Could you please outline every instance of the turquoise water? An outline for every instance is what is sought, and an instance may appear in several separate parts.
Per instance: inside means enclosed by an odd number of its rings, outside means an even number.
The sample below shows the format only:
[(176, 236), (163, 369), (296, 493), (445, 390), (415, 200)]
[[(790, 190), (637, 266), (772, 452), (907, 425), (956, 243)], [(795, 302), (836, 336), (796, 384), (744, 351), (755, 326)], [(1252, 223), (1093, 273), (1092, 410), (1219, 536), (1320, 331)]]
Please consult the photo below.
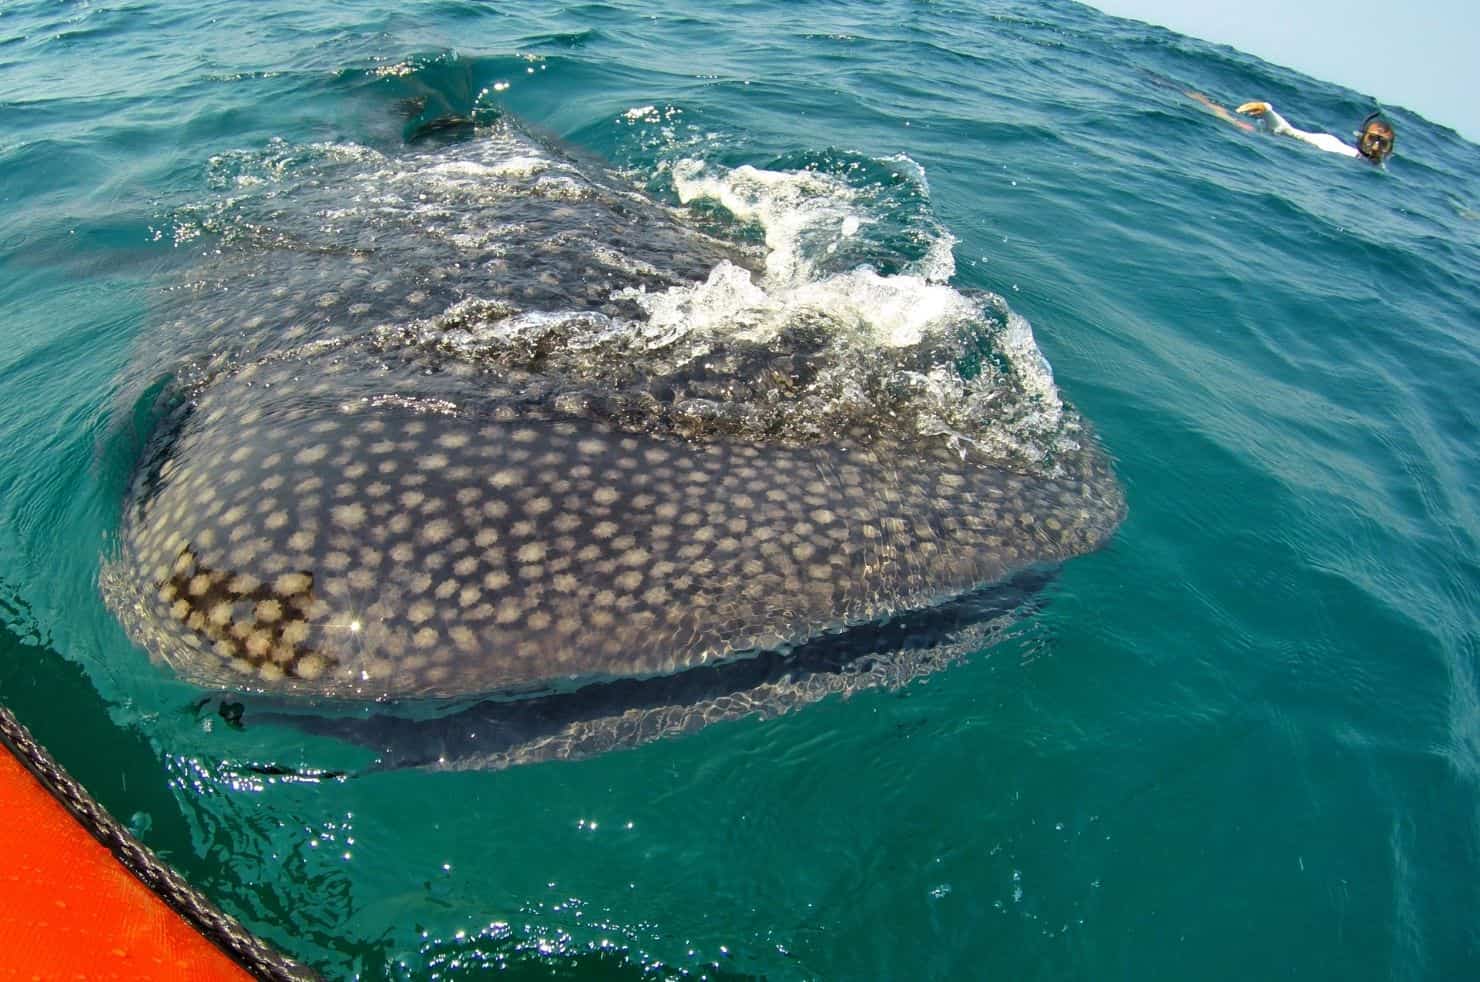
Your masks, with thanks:
[[(1480, 955), (1480, 586), (1476, 440), (1480, 433), (1480, 149), (1396, 106), (1398, 154), (1383, 170), (1221, 124), (1182, 93), (1195, 88), (1226, 104), (1267, 97), (1297, 125), (1345, 134), (1372, 108), (1368, 98), (1214, 47), (1063, 3), (480, 4), (444, 1), (387, 5), (9, 3), (0, 9), (0, 606), (0, 696), (115, 813), (251, 928), (333, 977), (459, 977), (493, 963), (530, 975), (700, 974), (835, 978), (1462, 977)], [(839, 160), (919, 165), (919, 198), (891, 204), (902, 235), (922, 221), (954, 235), (955, 285), (999, 293), (1030, 322), (1062, 393), (1094, 421), (1126, 487), (1129, 517), (1107, 550), (1068, 563), (1041, 610), (988, 650), (924, 680), (583, 761), (471, 773), (387, 772), (323, 782), (251, 772), (253, 762), (304, 770), (363, 767), (363, 751), (270, 729), (233, 730), (127, 640), (97, 593), (141, 427), (115, 397), (162, 293), (207, 250), (242, 181), (294, 168), (326, 143), (394, 149), (411, 129), (406, 99), (428, 114), (509, 112), (659, 192), (675, 160), (791, 171)]]

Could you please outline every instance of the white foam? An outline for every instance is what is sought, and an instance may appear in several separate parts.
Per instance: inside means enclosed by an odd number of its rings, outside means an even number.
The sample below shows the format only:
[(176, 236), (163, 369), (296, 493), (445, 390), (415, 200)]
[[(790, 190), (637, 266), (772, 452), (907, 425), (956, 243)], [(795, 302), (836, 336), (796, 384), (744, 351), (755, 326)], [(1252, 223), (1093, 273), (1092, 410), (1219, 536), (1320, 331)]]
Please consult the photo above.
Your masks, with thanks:
[(954, 276), (956, 271), (953, 249), (958, 240), (952, 234), (942, 231), (931, 238), (926, 254), (914, 263), (910, 268), (921, 278), (932, 283), (944, 283)]
[(723, 334), (754, 340), (773, 335), (782, 321), (783, 309), (781, 302), (753, 283), (750, 272), (723, 260), (710, 274), (705, 283), (675, 287), (656, 293), (630, 288), (618, 292), (617, 297), (634, 300), (648, 316), (642, 331), (644, 335), (661, 343), (669, 343), (689, 334), (710, 335)]
[(865, 268), (778, 289), (766, 289), (752, 281), (750, 272), (726, 261), (718, 265), (703, 284), (677, 287), (651, 294), (630, 288), (619, 293), (617, 297), (635, 300), (648, 316), (646, 334), (673, 338), (694, 332), (702, 336), (732, 336), (750, 340), (768, 340), (792, 322), (821, 318), (862, 341), (885, 347), (902, 347), (917, 344), (927, 335), (982, 316), (978, 305), (948, 286), (933, 284), (913, 275), (884, 276)]
[[(763, 282), (755, 285), (746, 271), (725, 263), (702, 285), (672, 288), (663, 295), (642, 295), (637, 301), (665, 331), (688, 329), (708, 331), (727, 324), (745, 336), (770, 335), (800, 313), (819, 312), (888, 346), (916, 344), (927, 334), (983, 315), (978, 304), (946, 284), (956, 271), (953, 236), (931, 223), (926, 253), (900, 274), (884, 276), (867, 267), (827, 276), (818, 275), (812, 256), (833, 251), (840, 241), (857, 235), (862, 225), (882, 219), (859, 211), (859, 193), (837, 177), (809, 170), (782, 172), (745, 165), (726, 171), (689, 157), (672, 164), (672, 178), (681, 203), (705, 199), (715, 201), (740, 220), (761, 225), (768, 251)], [(1025, 321), (1015, 315), (1007, 331), (1013, 364), (1023, 362), (1023, 386), (1057, 405), (1052, 377)], [(888, 161), (925, 193), (929, 192), (923, 168), (905, 155), (896, 155)]]
[(519, 178), (532, 176), (548, 169), (551, 163), (548, 159), (535, 156), (521, 155), (498, 161), (492, 164), (471, 160), (458, 160), (439, 163), (427, 168), (427, 172), (433, 174), (474, 178)]
[(601, 263), (629, 274), (639, 276), (659, 277), (663, 274), (654, 266), (644, 261), (627, 255), (619, 250), (598, 244), (592, 246), (592, 257)]
[(1043, 417), (1041, 421), (1045, 428), (1055, 428), (1061, 419), (1063, 407), (1053, 377), (1051, 366), (1037, 345), (1028, 321), (1016, 312), (1008, 311), (1006, 327), (997, 338), (999, 349), (1006, 355), (1013, 372), (1024, 392), (1036, 399)]
[(918, 344), (926, 335), (982, 316), (976, 304), (949, 286), (933, 284), (915, 275), (882, 276), (872, 269), (862, 268), (804, 285), (791, 293), (787, 305), (827, 313), (884, 346), (901, 347)]
[[(757, 283), (746, 269), (724, 262), (714, 269), (705, 283), (650, 294), (630, 289), (620, 295), (636, 301), (649, 317), (642, 334), (653, 344), (670, 344), (691, 335), (765, 341), (793, 323), (827, 323), (851, 347), (903, 348), (954, 332), (965, 337), (991, 322), (1002, 323), (1000, 314), (987, 311), (989, 301), (964, 295), (947, 283), (956, 273), (953, 248), (957, 241), (928, 214), (909, 215), (913, 233), (927, 244), (924, 254), (892, 276), (866, 266), (830, 273), (819, 273), (818, 261), (833, 254), (866, 224), (899, 220), (897, 216), (869, 213), (869, 193), (851, 188), (840, 178), (810, 170), (783, 172), (745, 166), (726, 171), (686, 157), (671, 166), (673, 182), (681, 203), (713, 200), (739, 220), (761, 226), (768, 251), (763, 275)], [(1037, 346), (1027, 320), (1008, 309), (1003, 327), (991, 332), (993, 346), (1006, 363), (1006, 378), (988, 373), (969, 381), (947, 364), (915, 378), (927, 400), (941, 411), (922, 414), (920, 425), (956, 436), (959, 431), (947, 420), (996, 418), (1006, 411), (1012, 418), (1001, 426), (968, 428), (976, 436), (959, 438), (995, 452), (1038, 455), (1064, 423), (1064, 411), (1050, 365)], [(929, 197), (924, 168), (902, 155), (888, 159), (892, 169)], [(1017, 408), (1007, 411), (997, 387), (1004, 380), (1017, 392), (1007, 400)]]
[(681, 202), (687, 204), (703, 197), (717, 202), (742, 222), (754, 222), (763, 228), (767, 249), (766, 274), (769, 285), (782, 286), (807, 280), (814, 270), (806, 249), (810, 241), (830, 236), (840, 238), (855, 235), (861, 220), (851, 206), (856, 193), (839, 179), (808, 170), (788, 172), (766, 170), (747, 165), (713, 175), (702, 161), (686, 158), (672, 165), (673, 184)]

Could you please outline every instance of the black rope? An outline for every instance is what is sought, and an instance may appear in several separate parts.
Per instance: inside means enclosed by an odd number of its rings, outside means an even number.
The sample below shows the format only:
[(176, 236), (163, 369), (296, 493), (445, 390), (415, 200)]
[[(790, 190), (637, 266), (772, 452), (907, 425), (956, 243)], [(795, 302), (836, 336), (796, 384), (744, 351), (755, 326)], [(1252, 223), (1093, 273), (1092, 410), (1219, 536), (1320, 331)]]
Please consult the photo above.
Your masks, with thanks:
[(61, 804), (142, 883), (245, 970), (263, 980), (318, 980), (318, 974), (279, 953), (200, 893), (113, 818), (33, 737), (7, 709), (0, 705), (0, 740)]

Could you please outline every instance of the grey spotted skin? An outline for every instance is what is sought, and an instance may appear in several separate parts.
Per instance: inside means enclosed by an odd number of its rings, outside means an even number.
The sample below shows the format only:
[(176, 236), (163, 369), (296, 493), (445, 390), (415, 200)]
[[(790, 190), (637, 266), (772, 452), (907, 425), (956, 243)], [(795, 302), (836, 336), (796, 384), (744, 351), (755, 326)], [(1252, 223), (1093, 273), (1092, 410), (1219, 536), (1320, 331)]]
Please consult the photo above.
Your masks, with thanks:
[[(1090, 494), (1104, 474), (1040, 482), (963, 461), (942, 445), (926, 458), (877, 440), (795, 448), (724, 442), (698, 443), (616, 430), (604, 422), (497, 406), (483, 417), (424, 412), (395, 402), (330, 404), (278, 394), (291, 381), (287, 369), (276, 368), (220, 383), (200, 399), (160, 473), (160, 486), (138, 515), (132, 552), (148, 583), (158, 585), (134, 626), (151, 648), (217, 683), (252, 681), (322, 692), (380, 697), (532, 689), (563, 681), (664, 674), (806, 639), (824, 631), (937, 602), (1033, 562), (1055, 562), (1093, 547), (1102, 534)], [(174, 460), (212, 461), (210, 468), (181, 469)]]
[[(708, 335), (651, 343), (632, 295), (701, 282), (718, 262), (758, 269), (754, 253), (691, 229), (683, 218), (603, 174), (590, 174), (510, 127), (461, 145), (388, 157), (366, 152), (324, 162), (245, 207), (217, 232), (225, 245), (178, 294), (176, 315), (132, 373), (140, 387), (168, 373), (172, 400), (130, 486), (117, 552), (104, 568), (104, 595), (132, 637), (154, 657), (201, 685), (361, 700), (481, 695), (528, 699), (631, 680), (658, 680), (803, 648), (821, 638), (924, 608), (1098, 548), (1119, 524), (1125, 506), (1111, 467), (1085, 424), (1066, 407), (1050, 452), (1028, 465), (991, 439), (1030, 399), (1001, 380), (1000, 416), (924, 426), (922, 371), (954, 362), (993, 326), (928, 339), (909, 349), (857, 356), (811, 324), (761, 340)], [(840, 690), (821, 670), (770, 676), (686, 699), (638, 699), (541, 732), (538, 751), (504, 748), (500, 761), (576, 755)]]

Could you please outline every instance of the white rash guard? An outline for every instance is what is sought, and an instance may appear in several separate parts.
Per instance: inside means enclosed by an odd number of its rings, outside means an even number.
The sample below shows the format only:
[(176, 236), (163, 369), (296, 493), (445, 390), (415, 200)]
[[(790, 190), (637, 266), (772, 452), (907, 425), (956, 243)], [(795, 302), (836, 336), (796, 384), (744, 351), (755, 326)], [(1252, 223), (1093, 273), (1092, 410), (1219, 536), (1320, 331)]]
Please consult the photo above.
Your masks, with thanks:
[(1329, 133), (1314, 133), (1300, 130), (1290, 125), (1272, 106), (1268, 106), (1261, 117), (1272, 133), (1291, 137), (1308, 143), (1322, 150), (1341, 154), (1348, 157), (1356, 157), (1361, 156), (1358, 150), (1344, 142), (1339, 138)]

